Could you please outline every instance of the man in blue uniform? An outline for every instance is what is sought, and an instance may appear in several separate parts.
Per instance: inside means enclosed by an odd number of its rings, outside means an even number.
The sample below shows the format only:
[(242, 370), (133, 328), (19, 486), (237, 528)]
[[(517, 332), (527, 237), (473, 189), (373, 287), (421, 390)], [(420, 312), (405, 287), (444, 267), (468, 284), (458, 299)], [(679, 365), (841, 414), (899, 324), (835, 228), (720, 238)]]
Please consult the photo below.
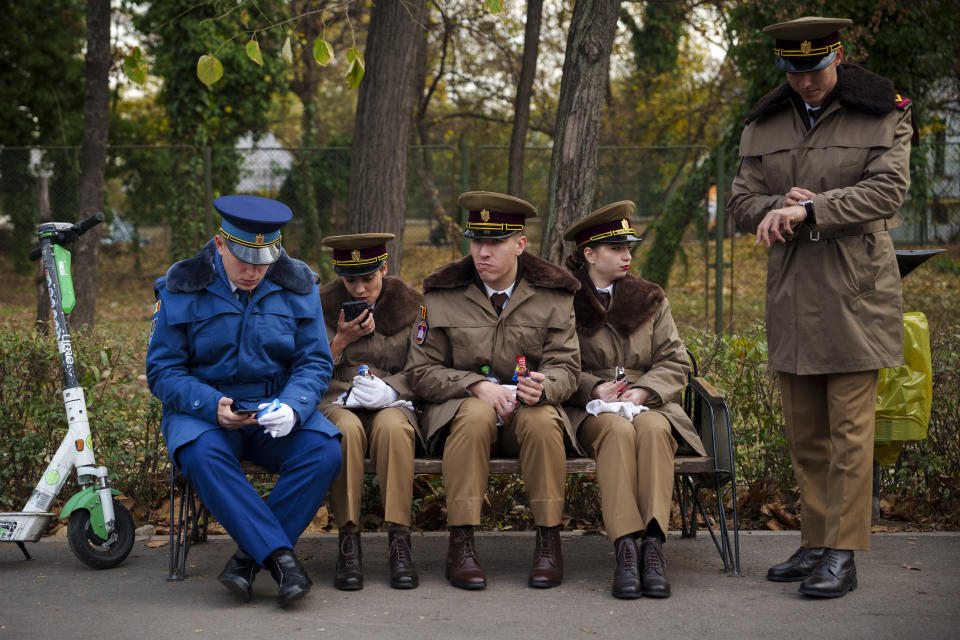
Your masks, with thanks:
[[(151, 326), (146, 368), (150, 389), (163, 403), (162, 431), (173, 461), (180, 467), (204, 503), (239, 545), (218, 580), (245, 602), (250, 600), (253, 580), (262, 565), (278, 583), (281, 608), (308, 593), (312, 583), (292, 550), (299, 536), (314, 517), (340, 467), (339, 431), (316, 409), (333, 368), (325, 331), (316, 277), (307, 265), (286, 255), (281, 246), (280, 228), (293, 217), (288, 207), (271, 199), (240, 195), (220, 197), (213, 203), (223, 218), (218, 234), (194, 257), (174, 264), (155, 284), (157, 303)], [(267, 501), (263, 501), (241, 471), (240, 462), (246, 458), (280, 475)]]

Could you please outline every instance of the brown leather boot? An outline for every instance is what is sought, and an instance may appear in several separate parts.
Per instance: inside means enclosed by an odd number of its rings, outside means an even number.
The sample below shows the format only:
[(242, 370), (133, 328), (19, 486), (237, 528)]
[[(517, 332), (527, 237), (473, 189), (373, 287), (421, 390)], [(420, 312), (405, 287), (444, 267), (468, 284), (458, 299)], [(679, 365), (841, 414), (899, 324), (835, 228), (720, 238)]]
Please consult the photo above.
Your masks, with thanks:
[(532, 566), (530, 571), (528, 583), (530, 587), (539, 588), (551, 588), (561, 584), (563, 576), (563, 561), (559, 526), (549, 527), (538, 527), (536, 533), (536, 547)]
[(390, 572), (390, 586), (396, 589), (411, 589), (418, 586), (418, 575), (415, 565), (412, 560), (411, 553), (410, 535), (409, 531), (389, 531), (388, 536), (388, 560)]
[(358, 590), (363, 588), (362, 559), (362, 552), (359, 532), (341, 533), (339, 535), (339, 547), (334, 586), (340, 590)]
[(449, 546), (445, 569), (445, 576), (453, 586), (464, 589), (483, 589), (486, 585), (485, 575), (480, 565), (475, 543), (473, 526), (452, 526), (450, 530)]
[(611, 590), (612, 596), (622, 599), (635, 599), (641, 597), (640, 563), (635, 539), (633, 535), (626, 535), (619, 538), (614, 542), (616, 559), (617, 564)]
[(644, 537), (641, 542), (640, 554), (641, 558), (641, 572), (642, 596), (665, 598), (671, 595), (670, 585), (665, 575), (666, 562), (660, 540), (653, 537)]

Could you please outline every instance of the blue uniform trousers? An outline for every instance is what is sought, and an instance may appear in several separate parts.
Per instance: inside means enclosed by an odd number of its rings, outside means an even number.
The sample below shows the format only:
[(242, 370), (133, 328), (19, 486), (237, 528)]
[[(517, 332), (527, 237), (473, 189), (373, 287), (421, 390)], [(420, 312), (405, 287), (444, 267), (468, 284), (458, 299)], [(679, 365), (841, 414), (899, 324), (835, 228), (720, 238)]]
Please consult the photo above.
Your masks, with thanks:
[[(337, 439), (317, 431), (298, 429), (285, 437), (273, 439), (258, 425), (249, 425), (237, 430), (216, 429), (204, 432), (196, 439), (178, 450), (176, 456), (180, 467), (205, 505), (242, 549), (261, 564), (274, 550), (285, 547), (292, 549), (301, 534), (315, 516), (333, 480), (339, 473), (341, 462), (340, 446)], [(251, 461), (279, 475), (278, 481), (266, 501), (262, 499), (241, 470), (240, 461), (245, 459)]]

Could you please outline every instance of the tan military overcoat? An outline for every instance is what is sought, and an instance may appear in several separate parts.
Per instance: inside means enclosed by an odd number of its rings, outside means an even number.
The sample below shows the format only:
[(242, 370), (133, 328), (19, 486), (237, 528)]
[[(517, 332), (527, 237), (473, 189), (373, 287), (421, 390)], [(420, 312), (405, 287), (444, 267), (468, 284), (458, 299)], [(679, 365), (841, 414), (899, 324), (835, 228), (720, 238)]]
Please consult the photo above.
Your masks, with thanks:
[[(373, 313), (375, 325), (375, 332), (348, 345), (334, 362), (334, 368), (327, 391), (318, 407), (326, 416), (335, 406), (331, 403), (351, 387), (359, 365), (364, 364), (369, 366), (371, 374), (377, 376), (396, 390), (400, 399), (417, 403), (416, 398), (408, 382), (404, 368), (408, 359), (411, 332), (417, 320), (423, 296), (398, 278), (386, 277), (383, 281), (381, 296), (376, 303)], [(342, 303), (353, 299), (347, 291), (340, 278), (320, 288), (320, 293), (328, 339), (332, 341), (337, 332), (338, 320)], [(415, 429), (419, 423), (414, 412), (402, 409)]]
[(414, 392), (423, 399), (421, 430), (428, 443), (454, 416), (462, 403), (470, 396), (466, 387), (484, 379), (480, 368), (487, 363), (503, 383), (509, 383), (514, 372), (516, 356), (525, 355), (528, 368), (546, 375), (542, 403), (559, 405), (575, 391), (579, 379), (580, 361), (572, 304), (579, 282), (567, 272), (529, 253), (520, 255), (520, 278), (502, 314), (498, 316), (477, 277), (472, 258), (468, 256), (438, 269), (424, 280), (427, 332), (419, 345), (415, 331), (408, 376)]
[[(706, 455), (700, 437), (680, 404), (690, 365), (686, 350), (681, 341), (663, 290), (656, 284), (629, 275), (616, 282), (608, 310), (604, 309), (595, 295), (588, 275), (582, 269), (575, 274), (582, 282), (581, 289), (575, 294), (574, 303), (581, 356), (581, 378), (577, 391), (564, 406), (572, 428), (571, 438), (577, 443), (576, 432), (589, 414), (584, 410), (596, 385), (614, 380), (617, 365), (625, 367), (629, 389), (642, 387), (652, 391), (657, 395), (647, 403), (650, 409), (663, 414), (686, 444), (700, 455)], [(578, 442), (578, 452), (585, 455)]]
[(785, 194), (794, 186), (814, 191), (815, 230), (802, 223), (789, 243), (773, 243), (768, 260), (766, 314), (770, 366), (773, 370), (800, 375), (851, 372), (903, 365), (903, 323), (901, 315), (901, 286), (892, 241), (885, 228), (895, 228), (902, 220), (898, 212), (909, 186), (909, 157), (913, 130), (909, 102), (898, 97), (889, 81), (854, 65), (840, 65), (836, 96), (809, 131), (791, 101), (792, 91), (786, 83), (763, 98), (750, 113), (740, 141), (741, 165), (726, 208), (744, 231), (754, 232), (767, 212), (783, 206)]

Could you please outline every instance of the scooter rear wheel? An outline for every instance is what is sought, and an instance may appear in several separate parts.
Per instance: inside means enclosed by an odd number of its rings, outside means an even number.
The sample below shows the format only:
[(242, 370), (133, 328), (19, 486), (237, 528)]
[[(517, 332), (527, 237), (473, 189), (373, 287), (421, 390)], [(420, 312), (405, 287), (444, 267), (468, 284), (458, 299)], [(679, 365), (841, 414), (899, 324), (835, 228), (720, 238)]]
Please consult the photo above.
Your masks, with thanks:
[(129, 511), (114, 499), (113, 504), (116, 520), (115, 539), (109, 544), (94, 532), (90, 520), (90, 512), (85, 509), (78, 509), (71, 514), (68, 521), (67, 532), (68, 541), (75, 556), (85, 564), (95, 569), (107, 569), (119, 565), (129, 555), (134, 543), (134, 524)]

